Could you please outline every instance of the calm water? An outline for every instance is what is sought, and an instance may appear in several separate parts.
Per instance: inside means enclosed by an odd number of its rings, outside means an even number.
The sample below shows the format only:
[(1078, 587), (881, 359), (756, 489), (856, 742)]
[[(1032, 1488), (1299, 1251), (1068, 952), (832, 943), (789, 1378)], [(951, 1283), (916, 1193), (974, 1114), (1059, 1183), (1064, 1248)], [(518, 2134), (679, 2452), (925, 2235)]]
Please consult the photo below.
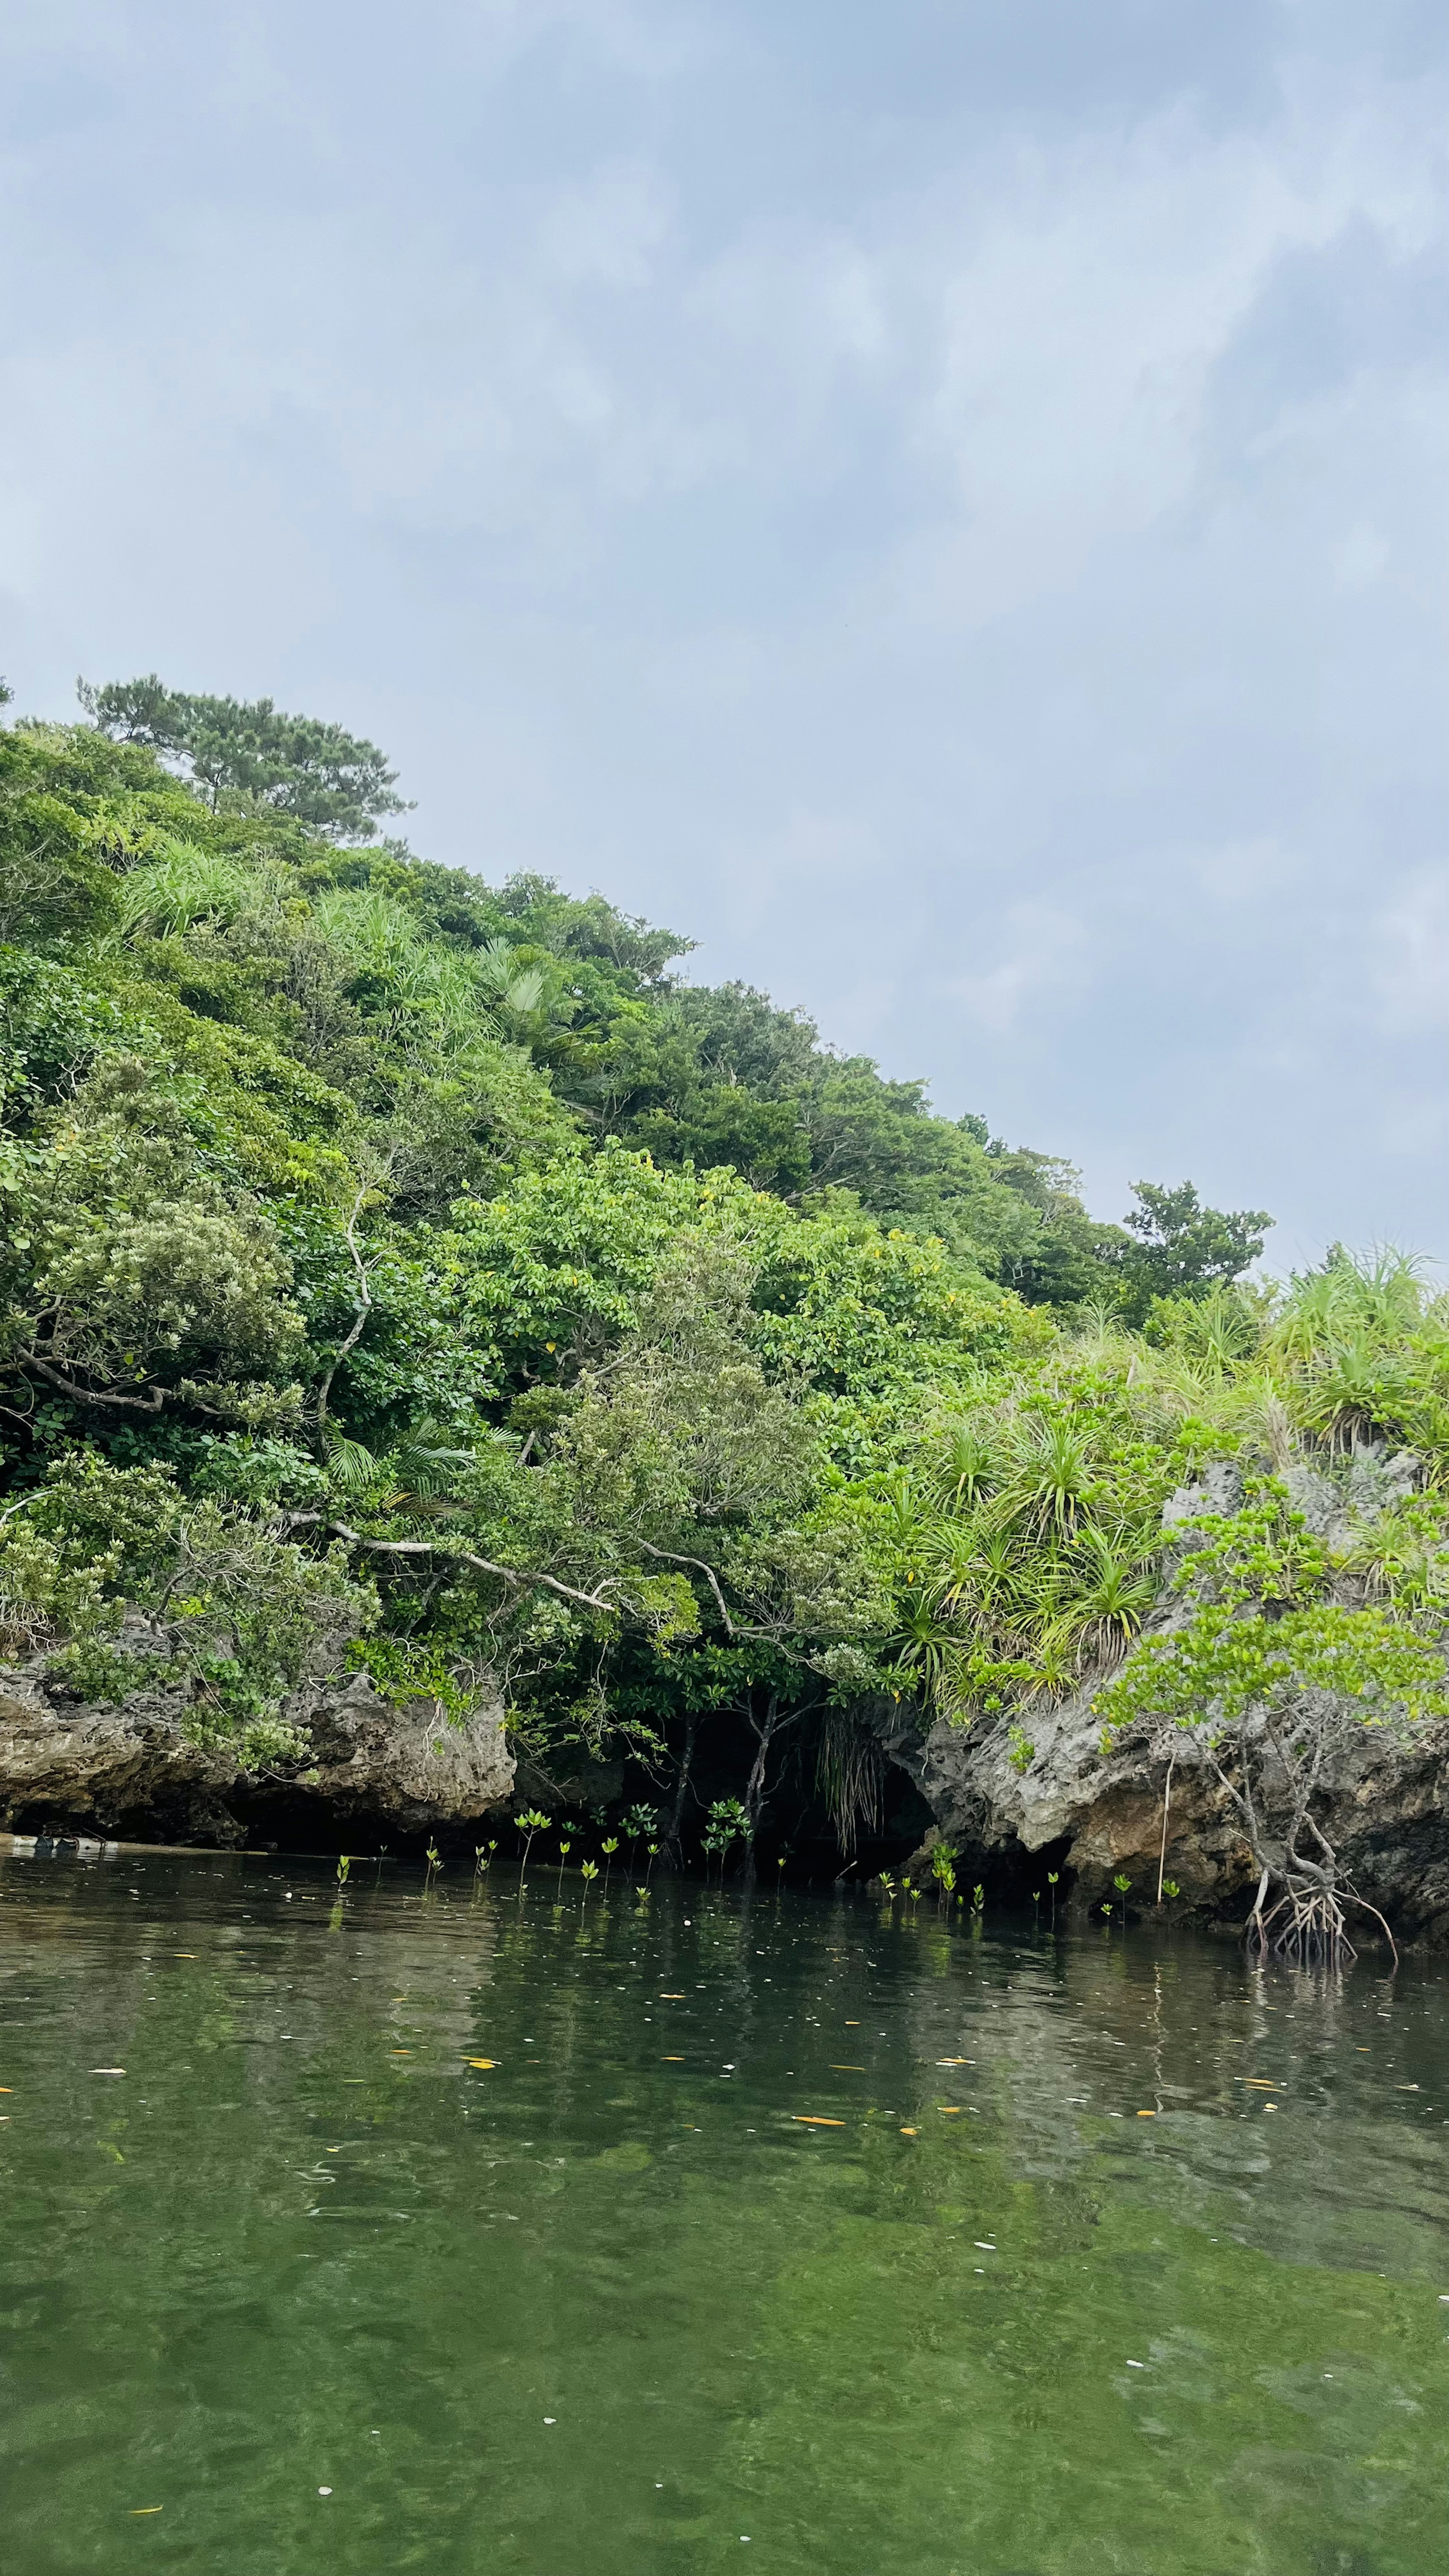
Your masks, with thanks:
[(1140, 1935), (970, 1937), (819, 1897), (659, 1888), (646, 1913), (536, 1871), (526, 1903), (392, 1868), (336, 1904), (324, 1870), (277, 1859), (123, 1857), (104, 1863), (14, 1858), (0, 1866), (0, 2207), (0, 2520), (7, 2576), (178, 2568), (214, 2575), (661, 2576), (731, 2567), (843, 2576), (1444, 2576), (1449, 2552), (1449, 1975), (1408, 1962), (1393, 1985), (1363, 1966), (1332, 1992), (1247, 1973), (1236, 1950)]

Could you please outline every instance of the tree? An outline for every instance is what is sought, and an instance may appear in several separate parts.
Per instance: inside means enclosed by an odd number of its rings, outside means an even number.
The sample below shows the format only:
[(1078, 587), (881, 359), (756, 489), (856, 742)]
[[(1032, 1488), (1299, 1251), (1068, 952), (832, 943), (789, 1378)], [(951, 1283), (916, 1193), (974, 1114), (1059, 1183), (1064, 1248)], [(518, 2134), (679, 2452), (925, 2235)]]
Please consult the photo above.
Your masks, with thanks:
[(1330, 1549), (1289, 1505), (1284, 1485), (1260, 1478), (1241, 1511), (1179, 1524), (1182, 1549), (1172, 1588), (1192, 1609), (1183, 1624), (1146, 1640), (1096, 1700), (1110, 1739), (1125, 1726), (1142, 1721), (1161, 1741), (1186, 1732), (1224, 1791), (1243, 1828), (1259, 1876), (1247, 1927), (1251, 1944), (1302, 1961), (1352, 1956), (1344, 1910), (1354, 1906), (1384, 1920), (1352, 1883), (1315, 1807), (1330, 1773), (1367, 1728), (1401, 1739), (1422, 1719), (1449, 1715), (1440, 1619), (1417, 1621), (1357, 1597)]
[(1135, 1241), (1120, 1254), (1119, 1263), (1130, 1320), (1144, 1322), (1154, 1298), (1178, 1295), (1201, 1300), (1215, 1287), (1237, 1278), (1261, 1255), (1266, 1233), (1275, 1221), (1262, 1210), (1227, 1213), (1204, 1206), (1194, 1185), (1187, 1181), (1173, 1189), (1141, 1181), (1133, 1186), (1137, 1205), (1124, 1221)]
[(397, 773), (387, 768), (384, 754), (373, 744), (321, 720), (282, 713), (268, 697), (253, 702), (170, 690), (155, 675), (96, 687), (80, 680), (77, 694), (96, 727), (113, 739), (147, 745), (187, 775), (215, 812), (224, 803), (277, 812), (337, 840), (375, 837), (378, 818), (410, 810), (393, 792)]

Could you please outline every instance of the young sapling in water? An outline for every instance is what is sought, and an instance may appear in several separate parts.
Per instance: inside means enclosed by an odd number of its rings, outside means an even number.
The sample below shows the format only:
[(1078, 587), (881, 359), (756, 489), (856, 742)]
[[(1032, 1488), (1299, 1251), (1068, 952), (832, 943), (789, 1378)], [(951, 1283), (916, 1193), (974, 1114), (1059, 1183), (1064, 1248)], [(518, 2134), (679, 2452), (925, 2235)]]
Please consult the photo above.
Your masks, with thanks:
[(526, 1869), (532, 1840), (538, 1832), (549, 1830), (552, 1818), (538, 1809), (528, 1809), (520, 1813), (515, 1819), (516, 1827), (525, 1835), (524, 1852), (520, 1869), (519, 1894), (521, 1900), (526, 1882)]

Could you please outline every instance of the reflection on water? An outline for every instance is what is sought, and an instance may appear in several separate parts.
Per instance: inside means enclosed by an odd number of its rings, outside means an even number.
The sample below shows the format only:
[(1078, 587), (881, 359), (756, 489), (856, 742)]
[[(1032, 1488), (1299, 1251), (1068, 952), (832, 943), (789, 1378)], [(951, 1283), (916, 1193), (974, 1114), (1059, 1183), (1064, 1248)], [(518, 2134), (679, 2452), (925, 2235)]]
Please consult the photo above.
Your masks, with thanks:
[(1361, 1967), (1336, 1988), (1250, 1973), (1235, 1950), (1142, 1933), (996, 1938), (883, 1919), (866, 1902), (663, 1886), (646, 1909), (536, 1873), (526, 1901), (390, 1869), (337, 1895), (320, 1868), (272, 1860), (123, 1854), (91, 1863), (15, 1856), (0, 1866), (0, 2351), (5, 2561), (10, 2576), (175, 2567), (221, 2576), (382, 2576), (418, 2566), (437, 2576), (662, 2576), (732, 2565), (834, 2576), (1440, 2576), (1449, 2560), (1449, 1973), (1410, 1961), (1392, 1984)]

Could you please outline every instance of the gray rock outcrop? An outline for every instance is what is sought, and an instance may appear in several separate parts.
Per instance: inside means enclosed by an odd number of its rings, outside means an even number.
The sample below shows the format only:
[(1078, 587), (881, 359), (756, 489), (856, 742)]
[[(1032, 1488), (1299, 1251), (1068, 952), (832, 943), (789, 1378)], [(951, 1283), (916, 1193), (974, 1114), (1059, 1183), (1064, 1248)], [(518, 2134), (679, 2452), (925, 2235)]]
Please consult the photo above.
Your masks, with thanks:
[(504, 1803), (513, 1787), (514, 1763), (497, 1698), (477, 1706), (460, 1725), (449, 1721), (430, 1700), (394, 1707), (381, 1698), (364, 1673), (332, 1686), (311, 1683), (288, 1702), (284, 1715), (311, 1738), (305, 1759), (246, 1774), (226, 1748), (195, 1743), (187, 1736), (185, 1694), (162, 1683), (135, 1691), (119, 1706), (86, 1704), (49, 1679), (43, 1655), (0, 1668), (0, 1823), (10, 1827), (65, 1826), (126, 1836), (233, 1844), (264, 1831), (269, 1808), (305, 1823), (306, 1815), (419, 1831), (466, 1824)]
[[(1128, 1729), (1104, 1752), (1093, 1681), (1057, 1706), (1033, 1706), (1022, 1722), (1032, 1753), (1021, 1769), (1013, 1760), (1007, 1720), (979, 1718), (967, 1728), (939, 1722), (923, 1734), (900, 1722), (882, 1733), (886, 1753), (908, 1771), (937, 1819), (919, 1858), (942, 1837), (982, 1866), (992, 1859), (1061, 1870), (1078, 1913), (1100, 1906), (1119, 1872), (1132, 1880), (1130, 1906), (1153, 1906), (1160, 1868), (1182, 1891), (1175, 1908), (1204, 1918), (1242, 1919), (1257, 1875), (1236, 1813), (1191, 1731), (1180, 1731), (1166, 1746), (1150, 1727)], [(1359, 1891), (1407, 1938), (1449, 1943), (1449, 1723), (1429, 1720), (1402, 1742), (1369, 1727), (1353, 1727), (1325, 1771), (1315, 1810)], [(1286, 1478), (1294, 1505), (1314, 1531), (1336, 1545), (1412, 1488), (1417, 1461), (1366, 1449), (1355, 1455), (1343, 1480), (1332, 1480), (1306, 1464), (1290, 1465)], [(1201, 1482), (1174, 1495), (1163, 1514), (1166, 1526), (1239, 1507), (1243, 1486), (1234, 1466), (1219, 1461)], [(1148, 1627), (1160, 1635), (1188, 1615), (1170, 1596)]]

